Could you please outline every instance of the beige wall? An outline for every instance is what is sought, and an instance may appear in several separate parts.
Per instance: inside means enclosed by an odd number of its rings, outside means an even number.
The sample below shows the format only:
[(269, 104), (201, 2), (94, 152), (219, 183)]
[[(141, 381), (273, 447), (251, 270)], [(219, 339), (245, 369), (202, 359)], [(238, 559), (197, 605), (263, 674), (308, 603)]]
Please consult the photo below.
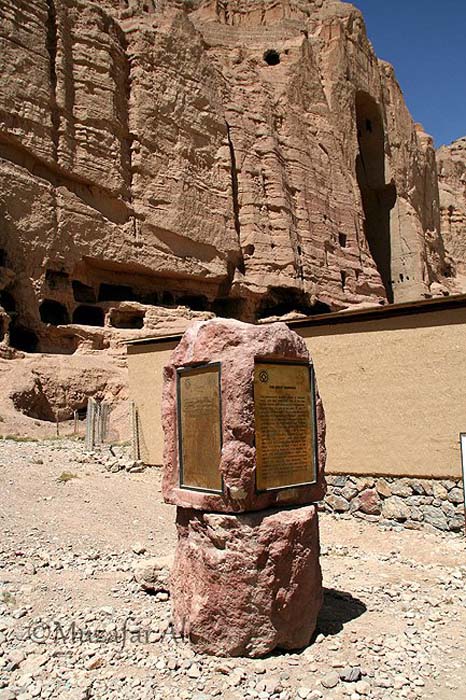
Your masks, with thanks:
[[(356, 321), (323, 326), (311, 326), (296, 330), (305, 338), (315, 364), (317, 379), (324, 403), (327, 419), (328, 473), (400, 475), (445, 478), (461, 476), (459, 433), (466, 430), (466, 309), (460, 308), (393, 318), (383, 317), (373, 321)], [(160, 418), (163, 367), (176, 342), (129, 346), (128, 359), (131, 396), (139, 410), (142, 457), (148, 464), (161, 464), (163, 459), (163, 439)]]
[(128, 364), (130, 397), (134, 401), (138, 411), (139, 423), (139, 438), (141, 454), (141, 458), (146, 464), (163, 465), (163, 435), (161, 421), (161, 404), (163, 369), (172, 351), (176, 346), (178, 342), (170, 341), (128, 346)]
[(310, 327), (297, 331), (305, 338), (315, 364), (317, 377), (327, 417), (328, 472), (337, 473), (400, 475), (447, 478), (461, 476), (459, 433), (466, 432), (466, 309), (455, 309), (374, 321), (346, 323), (329, 327)]

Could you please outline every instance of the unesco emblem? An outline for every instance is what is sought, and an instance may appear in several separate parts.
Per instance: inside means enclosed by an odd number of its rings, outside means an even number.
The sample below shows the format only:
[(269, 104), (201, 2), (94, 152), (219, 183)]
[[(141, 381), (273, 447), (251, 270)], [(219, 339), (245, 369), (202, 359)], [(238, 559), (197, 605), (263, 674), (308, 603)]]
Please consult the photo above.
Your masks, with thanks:
[(259, 374), (259, 379), (261, 383), (267, 383), (269, 380), (269, 375), (267, 371), (266, 370), (262, 370)]

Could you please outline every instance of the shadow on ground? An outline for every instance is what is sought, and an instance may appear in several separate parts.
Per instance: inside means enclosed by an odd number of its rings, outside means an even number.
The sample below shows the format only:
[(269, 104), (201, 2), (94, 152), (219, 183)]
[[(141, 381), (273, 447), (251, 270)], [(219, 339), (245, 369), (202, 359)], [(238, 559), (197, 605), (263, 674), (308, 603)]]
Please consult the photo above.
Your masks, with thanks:
[[(345, 624), (363, 615), (367, 610), (366, 605), (359, 599), (354, 597), (350, 593), (333, 589), (324, 588), (323, 593), (323, 604), (318, 617), (316, 629), (309, 646), (312, 646), (317, 636), (321, 633), (324, 637), (335, 635), (341, 632)], [(294, 655), (304, 653), (307, 647), (300, 650), (287, 650), (276, 648), (268, 655), (268, 657)]]
[(349, 593), (333, 589), (324, 588), (324, 599), (317, 623), (317, 633), (321, 633), (325, 636), (334, 635), (342, 631), (345, 624), (359, 617), (365, 613), (367, 609), (366, 605), (362, 601), (354, 597)]

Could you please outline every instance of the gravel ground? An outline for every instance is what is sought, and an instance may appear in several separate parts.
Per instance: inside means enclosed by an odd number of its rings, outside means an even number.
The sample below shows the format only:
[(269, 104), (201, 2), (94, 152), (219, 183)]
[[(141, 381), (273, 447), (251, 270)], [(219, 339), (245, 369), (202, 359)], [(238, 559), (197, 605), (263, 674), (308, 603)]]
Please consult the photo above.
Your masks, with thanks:
[(174, 509), (161, 503), (160, 471), (133, 465), (124, 447), (87, 456), (80, 441), (19, 442), (3, 439), (0, 450), (0, 700), (39, 698), (134, 700), (192, 698), (311, 700), (410, 699), (464, 700), (466, 635), (466, 542), (462, 535), (384, 529), (381, 525), (321, 515), (322, 564), (326, 597), (315, 642), (300, 653), (278, 653), (262, 660), (223, 660), (198, 656), (171, 632), (169, 594), (164, 591), (151, 595), (142, 591), (133, 576), (133, 567), (145, 558), (169, 555), (175, 547)]

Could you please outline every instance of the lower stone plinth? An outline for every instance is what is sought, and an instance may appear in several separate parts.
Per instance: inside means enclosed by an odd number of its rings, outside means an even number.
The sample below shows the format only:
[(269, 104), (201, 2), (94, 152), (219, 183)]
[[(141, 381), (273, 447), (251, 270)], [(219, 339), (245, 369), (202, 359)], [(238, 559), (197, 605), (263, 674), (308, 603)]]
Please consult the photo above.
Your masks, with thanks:
[(178, 508), (177, 513), (178, 544), (171, 576), (171, 591), (173, 619), (177, 632), (190, 641), (196, 651), (217, 656), (264, 656), (275, 648), (299, 649), (308, 645), (315, 629), (318, 614), (322, 604), (322, 579), (319, 557), (318, 515), (314, 505), (283, 510), (271, 510), (238, 515), (213, 514)]

